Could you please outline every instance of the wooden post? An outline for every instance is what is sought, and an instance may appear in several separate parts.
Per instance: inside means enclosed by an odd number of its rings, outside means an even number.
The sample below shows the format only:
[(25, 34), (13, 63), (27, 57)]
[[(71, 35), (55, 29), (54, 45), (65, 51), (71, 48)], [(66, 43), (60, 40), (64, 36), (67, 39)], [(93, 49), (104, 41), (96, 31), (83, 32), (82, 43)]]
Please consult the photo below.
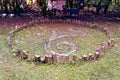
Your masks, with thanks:
[(92, 54), (89, 54), (88, 56), (88, 60), (93, 60), (93, 58)]
[(57, 54), (52, 54), (52, 63), (56, 63), (57, 61)]
[(69, 62), (69, 55), (65, 54), (67, 55), (64, 55), (64, 60), (63, 64), (64, 64)]
[(45, 55), (45, 61), (44, 59), (45, 63), (49, 63), (52, 62), (52, 56), (50, 55)]
[(74, 54), (73, 55), (72, 61), (76, 62), (77, 60), (77, 56), (78, 55)]
[(103, 29), (103, 32), (106, 32), (107, 30), (107, 28), (105, 26)]
[(21, 52), (19, 49), (16, 49), (15, 52), (16, 56), (20, 56)]
[(101, 51), (102, 53), (101, 48), (97, 48), (96, 51), (97, 52), (101, 53)]
[(61, 64), (64, 64), (69, 62), (69, 55), (64, 54), (60, 54), (58, 57), (58, 58), (57, 62)]
[(31, 59), (29, 58), (27, 58), (27, 62), (31, 62)]
[(104, 52), (105, 50), (105, 46), (101, 46), (101, 52)]
[(82, 60), (86, 61), (87, 60), (87, 56), (85, 55), (83, 55), (82, 58)]
[(36, 62), (40, 62), (40, 55), (35, 55), (34, 58), (35, 63)]
[(116, 42), (115, 41), (114, 39), (111, 39), (111, 46), (114, 46)]
[(15, 31), (16, 30), (13, 30), (9, 32), (9, 35), (13, 36)]
[(111, 42), (111, 40), (108, 40), (107, 44), (108, 42), (108, 46), (110, 46)]
[(95, 60), (97, 60), (101, 57), (100, 56), (99, 52), (95, 52), (94, 57)]
[(26, 59), (28, 58), (28, 52), (23, 50), (21, 53), (21, 58)]
[(63, 64), (63, 59), (64, 55), (62, 54), (61, 53), (58, 57), (57, 62), (61, 64)]
[(40, 60), (41, 63), (45, 63), (45, 57), (41, 57)]
[(50, 51), (50, 53), (52, 56), (52, 63), (58, 62), (57, 61), (57, 55), (54, 51)]
[(49, 62), (49, 58), (48, 55), (45, 55), (45, 63), (48, 63)]

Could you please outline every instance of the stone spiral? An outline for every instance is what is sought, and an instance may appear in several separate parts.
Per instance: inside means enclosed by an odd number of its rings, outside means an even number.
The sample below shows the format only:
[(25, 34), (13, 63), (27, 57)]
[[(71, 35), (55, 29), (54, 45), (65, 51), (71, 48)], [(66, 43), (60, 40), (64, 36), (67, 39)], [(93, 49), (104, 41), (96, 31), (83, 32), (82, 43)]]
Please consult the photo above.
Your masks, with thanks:
[[(55, 52), (57, 55), (61, 55), (60, 54), (54, 51), (51, 51), (50, 48), (53, 41), (64, 38), (72, 37), (73, 39), (73, 37), (82, 36), (80, 37), (86, 36), (89, 32), (91, 30), (87, 29), (86, 31), (81, 31), (80, 29), (74, 30), (76, 29), (69, 28), (68, 30), (70, 31), (66, 32), (62, 32), (64, 31), (60, 32), (54, 31), (53, 32), (52, 36), (47, 39), (45, 44), (44, 45), (45, 52), (48, 56), (49, 54), (50, 56), (51, 52)], [(62, 45), (67, 45), (71, 47), (71, 50), (65, 53), (60, 53), (63, 54), (67, 55), (74, 54), (75, 54), (77, 50), (77, 46), (72, 42), (66, 41), (59, 41), (61, 42), (57, 42), (55, 46), (57, 48), (55, 49), (62, 50), (63, 50), (63, 48), (59, 46)]]

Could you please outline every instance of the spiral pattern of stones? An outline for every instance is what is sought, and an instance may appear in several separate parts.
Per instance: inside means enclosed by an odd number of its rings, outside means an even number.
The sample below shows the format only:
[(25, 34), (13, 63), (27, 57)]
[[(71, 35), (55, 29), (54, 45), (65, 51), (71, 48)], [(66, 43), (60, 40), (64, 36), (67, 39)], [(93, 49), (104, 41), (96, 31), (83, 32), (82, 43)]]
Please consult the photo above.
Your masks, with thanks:
[[(24, 24), (23, 25), (18, 27), (17, 25), (15, 28), (15, 30), (10, 31), (9, 35), (6, 39), (6, 40), (10, 46), (10, 47), (14, 53), (18, 56), (21, 56), (21, 58), (26, 59), (28, 59), (26, 60), (32, 62), (36, 62), (38, 61), (44, 63), (53, 62), (51, 63), (58, 62), (62, 64), (68, 63), (69, 61), (69, 54), (74, 53), (75, 53), (76, 49), (76, 47), (73, 43), (65, 41), (58, 43), (56, 47), (59, 49), (62, 49), (59, 46), (59, 45), (64, 44), (65, 44), (69, 45), (73, 47), (72, 50), (73, 51), (71, 51), (66, 54), (61, 54), (55, 55), (57, 54), (53, 51), (48, 51), (47, 48), (50, 48), (51, 42), (54, 40), (62, 38), (67, 36), (69, 35), (61, 35), (57, 37), (55, 36), (58, 34), (54, 34), (57, 32), (53, 31), (53, 36), (51, 36), (45, 44), (45, 47), (44, 47), (46, 51), (46, 53), (50, 53), (51, 54), (47, 55), (43, 58), (38, 55), (33, 57), (35, 57), (35, 58), (31, 60), (28, 55), (28, 52), (30, 51), (20, 50), (14, 45), (14, 40), (12, 38), (16, 32), (18, 32), (25, 28), (32, 26), (33, 24), (37, 24), (39, 22), (36, 20), (31, 22), (28, 25)], [(97, 29), (103, 32), (105, 32), (106, 35), (110, 36), (109, 37), (108, 43), (107, 41), (104, 46), (103, 44), (101, 44), (99, 49), (97, 49), (94, 55), (90, 54), (87, 56), (88, 55), (83, 55), (82, 58), (78, 58), (77, 60), (77, 58), (74, 54), (73, 56), (73, 60), (69, 62), (74, 63), (76, 62), (74, 61), (81, 61), (94, 60), (98, 60), (101, 56), (101, 54), (99, 54), (107, 49), (107, 48), (112, 46), (112, 48), (115, 44), (116, 43), (114, 39), (111, 39), (111, 33), (106, 34), (108, 32), (110, 32), (109, 29), (108, 29), (104, 27), (98, 26), (94, 29)], [(84, 22), (79, 23), (82, 25), (86, 25), (90, 27), (91, 28), (93, 28), (95, 27), (92, 27), (91, 23), (92, 24), (93, 23)], [(75, 35), (73, 36), (72, 34), (72, 37), (77, 36), (79, 35)], [(87, 31), (86, 34), (88, 33)], [(72, 30), (71, 28), (70, 30)]]

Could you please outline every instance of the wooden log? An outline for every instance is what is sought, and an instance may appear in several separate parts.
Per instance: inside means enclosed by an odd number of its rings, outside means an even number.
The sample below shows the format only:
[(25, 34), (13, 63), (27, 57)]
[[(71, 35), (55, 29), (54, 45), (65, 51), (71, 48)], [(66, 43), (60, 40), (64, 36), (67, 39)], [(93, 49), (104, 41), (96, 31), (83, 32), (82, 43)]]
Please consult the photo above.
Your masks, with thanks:
[(99, 52), (95, 52), (94, 56), (94, 60), (98, 60), (100, 57), (100, 53)]
[(107, 40), (109, 41), (107, 42), (109, 47), (111, 44), (111, 40)]
[(63, 59), (64, 55), (63, 54), (59, 54), (61, 55), (58, 55), (57, 62), (61, 64), (63, 63)]
[(114, 46), (116, 42), (115, 41), (114, 39), (111, 39), (111, 46)]
[(56, 53), (52, 53), (52, 63), (56, 63), (57, 61), (57, 54)]
[(45, 55), (45, 59), (44, 62), (47, 63), (51, 63), (52, 61), (52, 56), (50, 55)]
[(111, 34), (110, 33), (110, 31), (108, 30), (104, 33), (107, 35)]
[(29, 58), (27, 58), (27, 62), (31, 62), (32, 60)]
[(21, 52), (19, 49), (17, 49), (12, 52), (15, 52), (15, 56), (20, 56)]
[(108, 30), (105, 26), (103, 29), (103, 32), (106, 32)]
[(45, 63), (45, 57), (41, 57), (40, 60), (41, 63)]
[(104, 52), (105, 50), (105, 46), (101, 46), (101, 52)]
[(40, 62), (40, 55), (34, 55), (34, 62)]
[(82, 61), (82, 57), (79, 57), (78, 60), (80, 63)]
[(9, 35), (13, 36), (15, 31), (16, 30), (11, 30), (9, 33)]
[(25, 24), (21, 25), (24, 27), (22, 28), (27, 28), (27, 25)]
[(83, 55), (82, 58), (83, 61), (87, 61), (87, 55)]
[(45, 58), (44, 62), (47, 63), (49, 62), (49, 58), (48, 55), (45, 55)]
[(58, 57), (57, 62), (61, 64), (65, 64), (69, 62), (69, 56), (65, 54), (60, 54)]
[(67, 55), (64, 55), (64, 60), (63, 64), (69, 63), (69, 55), (65, 54)]
[(17, 32), (21, 30), (21, 27), (19, 26), (15, 26), (15, 32)]
[(106, 43), (101, 43), (101, 46), (104, 46), (105, 49), (108, 48), (108, 44), (105, 42)]
[(93, 60), (93, 58), (92, 54), (89, 54), (88, 56), (88, 60)]
[(28, 58), (28, 51), (23, 51), (25, 50), (21, 51), (21, 55), (20, 53), (21, 57), (21, 58), (26, 59)]
[(99, 48), (97, 48), (96, 51), (97, 52), (101, 53), (102, 52), (101, 47)]
[(78, 59), (77, 60), (77, 56), (78, 55), (74, 54), (73, 55), (72, 61), (76, 62)]
[(106, 43), (101, 43), (100, 46), (100, 51), (96, 51), (100, 53), (106, 51), (104, 50), (108, 48), (108, 44)]

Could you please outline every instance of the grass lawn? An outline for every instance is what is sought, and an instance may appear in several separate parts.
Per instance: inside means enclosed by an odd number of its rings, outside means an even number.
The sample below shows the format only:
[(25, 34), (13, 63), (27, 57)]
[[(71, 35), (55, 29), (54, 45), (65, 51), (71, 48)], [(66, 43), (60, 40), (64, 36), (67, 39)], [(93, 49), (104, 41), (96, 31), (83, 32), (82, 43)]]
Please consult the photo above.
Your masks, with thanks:
[[(107, 49), (104, 56), (97, 61), (90, 61), (77, 63), (73, 65), (71, 64), (59, 65), (61, 64), (38, 64), (36, 65), (23, 60), (21, 58), (17, 57), (14, 56), (5, 40), (5, 39), (8, 35), (9, 31), (13, 29), (13, 27), (9, 27), (11, 28), (0, 28), (0, 80), (120, 80), (120, 47), (116, 48), (115, 47)], [(75, 37), (67, 37), (60, 39), (55, 40), (52, 42), (50, 50), (53, 50), (60, 53), (68, 52), (71, 48), (67, 45), (60, 45), (60, 47), (65, 48), (61, 51), (56, 49), (55, 44), (60, 41), (68, 41), (72, 42), (77, 46), (77, 50), (76, 54), (80, 57), (85, 54), (86, 55), (90, 53), (94, 54), (94, 53), (97, 47), (98, 48), (100, 43), (102, 42), (106, 42), (109, 38), (102, 32), (94, 29), (90, 29), (80, 25), (61, 23), (63, 24), (44, 24), (34, 25), (33, 27), (27, 28), (17, 33), (14, 37), (15, 43), (13, 43), (21, 49), (27, 50), (30, 52), (29, 54), (31, 58), (36, 54), (45, 55), (44, 45), (46, 40), (50, 37), (52, 36), (52, 31), (56, 31), (61, 34), (62, 33), (70, 33), (69, 29), (72, 28), (76, 30), (81, 30), (77, 34), (81, 34), (79, 36)], [(103, 23), (109, 28), (112, 33), (112, 38), (114, 38), (117, 42), (117, 44), (120, 43), (120, 23)], [(76, 34), (76, 33), (77, 32), (72, 32), (72, 34)], [(87, 34), (85, 33), (88, 32)]]

